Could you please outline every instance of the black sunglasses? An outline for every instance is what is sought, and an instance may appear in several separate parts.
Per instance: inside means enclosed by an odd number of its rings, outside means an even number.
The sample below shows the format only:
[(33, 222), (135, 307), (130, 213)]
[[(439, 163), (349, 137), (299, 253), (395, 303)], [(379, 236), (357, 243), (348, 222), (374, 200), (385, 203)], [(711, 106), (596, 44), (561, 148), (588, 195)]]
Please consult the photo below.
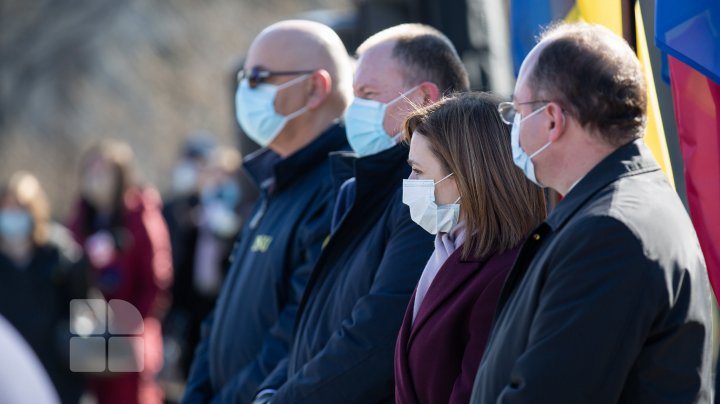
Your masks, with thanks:
[(313, 73), (314, 70), (281, 71), (273, 71), (258, 67), (253, 67), (252, 69), (248, 70), (243, 69), (238, 72), (237, 77), (237, 82), (238, 84), (247, 77), (250, 88), (255, 88), (273, 76), (285, 76), (307, 74)]

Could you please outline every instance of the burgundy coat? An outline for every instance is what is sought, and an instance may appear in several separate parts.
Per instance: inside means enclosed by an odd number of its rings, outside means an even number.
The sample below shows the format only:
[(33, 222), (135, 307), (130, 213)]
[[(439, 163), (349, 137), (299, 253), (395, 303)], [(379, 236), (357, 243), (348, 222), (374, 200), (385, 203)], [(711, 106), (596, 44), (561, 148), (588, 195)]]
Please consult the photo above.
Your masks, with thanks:
[[(118, 228), (112, 230), (123, 236), (124, 246), (116, 248), (112, 260), (99, 269), (91, 265), (93, 283), (103, 294), (106, 300), (115, 299), (125, 300), (137, 308), (144, 321), (142, 332), (144, 348), (135, 352), (143, 354), (143, 371), (139, 373), (118, 373), (113, 376), (93, 379), (91, 384), (100, 404), (129, 403), (162, 403), (162, 392), (154, 381), (154, 376), (162, 366), (163, 345), (160, 322), (167, 291), (172, 281), (172, 268), (169, 236), (166, 224), (162, 216), (160, 195), (152, 188), (132, 188), (126, 192), (123, 199), (123, 214)], [(91, 235), (86, 232), (87, 207), (79, 201), (69, 226), (79, 244), (87, 248), (86, 242)]]
[(488, 259), (474, 259), (462, 260), (462, 245), (447, 259), (431, 284), (413, 325), (412, 319), (415, 294), (413, 294), (405, 314), (396, 345), (395, 362), (396, 400), (399, 404), (419, 403), (467, 403), (470, 398), (475, 377), (489, 335), (496, 306), (502, 286), (518, 252), (517, 248), (493, 256)]

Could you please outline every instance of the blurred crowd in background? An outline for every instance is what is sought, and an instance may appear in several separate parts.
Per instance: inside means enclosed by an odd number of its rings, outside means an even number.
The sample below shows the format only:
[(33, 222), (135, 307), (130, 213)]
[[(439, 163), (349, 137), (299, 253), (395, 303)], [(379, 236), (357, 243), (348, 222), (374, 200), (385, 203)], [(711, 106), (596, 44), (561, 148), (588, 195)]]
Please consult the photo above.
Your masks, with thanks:
[[(190, 138), (181, 150), (172, 179), (172, 190), (164, 198), (164, 205), (155, 187), (137, 180), (132, 150), (126, 143), (109, 140), (101, 141), (83, 153), (78, 178), (80, 190), (74, 197), (75, 203), (66, 227), (52, 220), (49, 200), (38, 179), (28, 171), (18, 171), (4, 184), (0, 193), (0, 279), (3, 289), (0, 299), (0, 311), (27, 341), (41, 359), (63, 402), (77, 402), (87, 389), (101, 402), (132, 403), (138, 391), (143, 402), (160, 402), (164, 394), (156, 380), (162, 368), (164, 380), (175, 383), (184, 381), (198, 336), (199, 324), (211, 308), (219, 290), (230, 249), (241, 224), (241, 189), (237, 180), (240, 158), (236, 150), (218, 146), (212, 138), (201, 134)], [(82, 320), (69, 318), (69, 300), (86, 298), (119, 299), (131, 303), (143, 317), (144, 365), (141, 373), (87, 375), (73, 372), (69, 366), (68, 322)]]

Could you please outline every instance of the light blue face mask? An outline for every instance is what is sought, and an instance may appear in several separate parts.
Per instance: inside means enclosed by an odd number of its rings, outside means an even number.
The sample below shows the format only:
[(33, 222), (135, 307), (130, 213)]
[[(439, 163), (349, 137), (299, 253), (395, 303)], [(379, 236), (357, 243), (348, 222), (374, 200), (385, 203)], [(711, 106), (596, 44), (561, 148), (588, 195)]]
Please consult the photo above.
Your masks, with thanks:
[(29, 237), (32, 230), (32, 219), (29, 213), (23, 209), (7, 209), (0, 211), (0, 237), (1, 237), (7, 240), (14, 240), (25, 239)]
[(534, 111), (522, 119), (519, 113), (516, 113), (512, 126), (511, 133), (511, 142), (514, 164), (520, 168), (528, 179), (539, 186), (544, 187), (536, 178), (534, 165), (532, 159), (538, 155), (553, 143), (549, 141), (543, 146), (531, 155), (529, 155), (524, 151), (520, 145), (519, 134), (520, 136), (520, 127), (522, 122), (544, 110), (548, 106), (545, 106)]
[(354, 152), (360, 156), (365, 156), (378, 153), (391, 148), (396, 144), (402, 133), (398, 133), (392, 136), (385, 131), (384, 126), (384, 121), (387, 108), (393, 104), (404, 98), (415, 90), (419, 86), (416, 86), (387, 103), (355, 97), (344, 116), (348, 141)]
[(236, 117), (244, 132), (254, 141), (264, 147), (268, 146), (289, 121), (299, 116), (308, 110), (306, 106), (286, 116), (281, 115), (276, 112), (274, 105), (278, 91), (299, 83), (310, 75), (305, 74), (280, 85), (275, 85), (264, 83), (259, 84), (254, 88), (250, 88), (248, 79), (244, 78), (238, 87), (236, 94)]

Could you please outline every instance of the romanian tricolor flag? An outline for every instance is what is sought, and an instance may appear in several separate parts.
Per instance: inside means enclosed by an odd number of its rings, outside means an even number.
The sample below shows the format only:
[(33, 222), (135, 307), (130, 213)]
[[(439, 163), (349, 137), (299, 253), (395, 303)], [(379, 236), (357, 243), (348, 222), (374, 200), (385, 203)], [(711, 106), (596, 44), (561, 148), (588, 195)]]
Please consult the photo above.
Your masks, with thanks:
[(690, 214), (705, 256), (709, 277), (717, 298), (720, 300), (720, 0), (696, 0), (690, 1), (658, 0), (656, 10), (656, 42), (658, 47), (669, 56), (670, 78), (681, 150), (685, 167), (684, 173)]

